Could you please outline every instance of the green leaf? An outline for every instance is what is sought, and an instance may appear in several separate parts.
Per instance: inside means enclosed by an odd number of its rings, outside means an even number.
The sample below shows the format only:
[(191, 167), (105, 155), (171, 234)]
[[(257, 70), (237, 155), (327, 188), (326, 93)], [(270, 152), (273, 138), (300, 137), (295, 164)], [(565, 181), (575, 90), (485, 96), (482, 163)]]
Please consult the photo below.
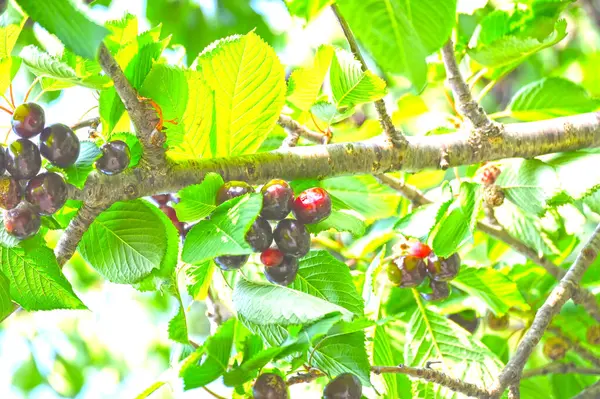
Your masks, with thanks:
[[(375, 329), (373, 341), (373, 364), (378, 366), (389, 365), (396, 365), (402, 363), (400, 358), (396, 356), (390, 344), (390, 337), (384, 326), (377, 326)], [(394, 399), (404, 397), (401, 393), (401, 388), (409, 384), (407, 377), (401, 374), (389, 373), (382, 374), (386, 390), (383, 399)]]
[(8, 278), (10, 286), (10, 297), (27, 311), (38, 310), (67, 309), (88, 309), (75, 294), (70, 284), (61, 272), (53, 252), (47, 247), (34, 243), (30, 240), (17, 247), (10, 248), (0, 247), (0, 268), (3, 274)]
[(307, 22), (311, 20), (316, 16), (326, 7), (334, 2), (334, 0), (285, 0), (285, 3), (291, 15), (297, 16), (306, 19)]
[(8, 4), (5, 3), (7, 7), (6, 11), (0, 16), (0, 59), (5, 59), (10, 57), (25, 23), (26, 20), (20, 11), (11, 4), (13, 3), (7, 2)]
[(135, 40), (138, 34), (138, 21), (136, 16), (128, 13), (124, 15), (121, 19), (106, 22), (105, 26), (110, 31), (104, 41), (107, 46), (111, 51), (115, 52), (124, 45)]
[(189, 343), (187, 323), (185, 313), (183, 308), (184, 307), (180, 305), (177, 312), (173, 318), (169, 321), (168, 328), (168, 333), (169, 339), (180, 343), (185, 344)]
[(189, 294), (196, 300), (204, 300), (206, 298), (214, 270), (214, 263), (211, 261), (205, 261), (197, 265), (191, 265), (186, 271), (186, 276), (188, 277), (187, 288)]
[(421, 241), (425, 241), (433, 229), (441, 220), (444, 216), (447, 210), (452, 203), (452, 199), (449, 199), (442, 202), (438, 202), (431, 204), (427, 204), (419, 207), (409, 214), (405, 216), (396, 223), (394, 228), (406, 236), (415, 238)]
[(549, 165), (537, 159), (517, 159), (504, 162), (501, 167), (502, 171), (495, 183), (502, 188), (507, 199), (527, 213), (536, 215), (540, 215), (544, 213), (548, 204), (548, 201), (560, 192), (560, 188), (555, 170)]
[(364, 219), (359, 215), (357, 216), (355, 212), (344, 210), (333, 210), (330, 216), (324, 220), (316, 224), (308, 225), (306, 226), (309, 231), (314, 234), (317, 234), (323, 231), (327, 231), (350, 232), (355, 237), (360, 237), (365, 234), (366, 226)]
[(10, 314), (13, 310), (13, 305), (10, 294), (10, 284), (8, 278), (0, 271), (0, 319), (4, 320), (3, 319)]
[[(100, 69), (98, 64), (65, 53), (61, 59), (52, 56), (33, 45), (29, 45), (21, 50), (19, 55), (28, 69), (37, 76), (43, 77), (42, 84), (43, 89), (47, 91), (60, 90), (77, 85), (93, 89), (100, 90), (111, 86), (111, 80), (105, 75), (100, 75)], [(73, 61), (73, 65), (68, 64), (69, 58)]]
[(0, 58), (0, 92), (5, 92), (8, 88), (19, 70), (22, 61), (20, 57), (11, 56), (13, 57)]
[[(450, 320), (424, 307), (421, 299), (415, 296), (418, 303), (418, 310), (413, 315), (407, 326), (404, 354), (404, 363), (415, 367), (424, 366), (430, 359), (435, 359), (441, 362), (440, 369), (451, 376), (468, 382), (488, 386), (493, 382), (495, 377), (502, 367), (501, 363), (493, 353), (484, 345), (471, 336), (468, 332)], [(452, 392), (435, 385), (435, 391), (443, 397), (452, 397)]]
[(365, 335), (362, 331), (349, 334), (340, 335), (325, 339), (318, 343), (318, 350), (314, 351), (313, 362), (315, 366), (332, 376), (336, 376), (345, 373), (351, 373), (357, 376), (364, 385), (370, 386), (370, 365), (365, 346)]
[(216, 208), (210, 219), (200, 221), (187, 234), (182, 253), (182, 260), (188, 263), (197, 263), (201, 261), (223, 255), (239, 255), (253, 253), (252, 249), (245, 240), (245, 235), (260, 212), (262, 207), (262, 196), (255, 194), (250, 194), (227, 201)]
[(429, 238), (429, 242), (431, 242), (432, 249), (439, 257), (447, 257), (456, 252), (460, 246), (472, 237), (472, 234), (469, 227), (470, 220), (461, 207), (457, 206), (452, 209), (439, 223), (438, 227)]
[(217, 192), (224, 182), (220, 175), (213, 173), (209, 173), (204, 178), (201, 184), (189, 186), (179, 191), (179, 197), (180, 201), (174, 206), (179, 220), (185, 222), (193, 222), (204, 218), (213, 212), (216, 208), (216, 196)]
[(288, 81), (287, 96), (287, 102), (300, 110), (305, 111), (309, 110), (316, 100), (319, 94), (328, 70), (330, 66), (334, 51), (332, 47), (328, 45), (321, 45), (318, 49), (314, 58), (313, 66), (309, 67), (297, 69), (291, 74)]
[(507, 108), (512, 117), (526, 121), (533, 121), (577, 114), (581, 113), (592, 112), (598, 108), (599, 102), (591, 97), (587, 91), (582, 87), (566, 79), (557, 77), (549, 77), (537, 81), (523, 87), (515, 94)]
[[(597, 189), (600, 185), (600, 170), (596, 167), (600, 161), (600, 154), (586, 151), (579, 151), (560, 154), (547, 162), (555, 168), (561, 188), (571, 197), (576, 200), (582, 199)], [(585, 171), (585, 178), (581, 178), (582, 171)]]
[(79, 250), (83, 258), (102, 275), (111, 282), (129, 284), (137, 282), (150, 274), (153, 269), (159, 269), (166, 253), (168, 245), (167, 236), (162, 219), (142, 200), (116, 203), (97, 217), (83, 237), (79, 246)]
[(327, 101), (318, 101), (310, 108), (310, 112), (320, 119), (324, 121), (329, 125), (337, 123), (342, 121), (352, 116), (355, 112), (355, 107), (343, 107), (338, 109), (335, 105)]
[(66, 178), (67, 182), (81, 189), (83, 189), (88, 176), (93, 170), (94, 161), (101, 155), (101, 152), (95, 143), (91, 141), (84, 140), (80, 142), (80, 153), (76, 162), (72, 165), (64, 169), (58, 168), (51, 165), (46, 166), (48, 170), (56, 172), (62, 172)]
[(108, 33), (107, 29), (92, 22), (72, 0), (46, 0), (41, 2), (37, 0), (15, 0), (19, 5), (32, 19), (38, 23), (49, 32), (55, 35), (72, 51), (76, 54), (89, 59), (94, 59), (101, 42)]
[(556, 23), (553, 31), (541, 39), (529, 36), (519, 36), (510, 34), (502, 37), (488, 44), (484, 43), (480, 44), (478, 43), (476, 47), (468, 49), (468, 54), (476, 61), (482, 65), (492, 68), (502, 67), (520, 63), (533, 54), (548, 47), (552, 46), (565, 38), (567, 34), (566, 29), (567, 25), (565, 20), (559, 20)]
[(232, 36), (218, 41), (209, 46), (198, 58), (198, 69), (209, 86), (214, 92), (214, 99), (216, 122), (216, 132), (210, 136), (210, 152), (204, 156), (218, 157), (256, 152), (276, 123), (284, 104), (286, 87), (284, 70), (273, 49), (264, 42), (253, 31), (243, 36)]
[[(232, 318), (220, 326), (214, 335), (208, 338), (201, 348), (188, 357), (181, 368), (180, 375), (183, 379), (184, 385), (184, 390), (188, 390), (204, 386), (218, 378), (226, 372), (231, 354), (236, 324), (236, 319)], [(202, 355), (204, 355), (203, 361), (198, 364)]]
[(451, 284), (466, 292), (471, 296), (479, 298), (497, 315), (504, 315), (510, 308), (514, 307), (524, 311), (529, 311), (529, 306), (521, 294), (516, 284), (510, 279), (503, 274), (494, 269), (488, 268), (463, 268)]
[(233, 303), (238, 314), (248, 321), (260, 325), (268, 325), (277, 324), (281, 326), (286, 326), (311, 323), (333, 312), (340, 312), (346, 320), (351, 320), (353, 316), (352, 312), (345, 308), (309, 294), (286, 287), (278, 285), (255, 283), (241, 278), (236, 284), (233, 294)]
[(30, 393), (34, 389), (46, 381), (45, 377), (41, 375), (35, 360), (31, 354), (23, 363), (21, 363), (13, 374), (11, 383), (16, 387), (26, 393)]
[(330, 74), (330, 81), (333, 98), (338, 107), (351, 107), (383, 98), (386, 93), (386, 85), (384, 81), (369, 71), (363, 72), (360, 62), (356, 60), (352, 54), (343, 50), (337, 50), (333, 57)]

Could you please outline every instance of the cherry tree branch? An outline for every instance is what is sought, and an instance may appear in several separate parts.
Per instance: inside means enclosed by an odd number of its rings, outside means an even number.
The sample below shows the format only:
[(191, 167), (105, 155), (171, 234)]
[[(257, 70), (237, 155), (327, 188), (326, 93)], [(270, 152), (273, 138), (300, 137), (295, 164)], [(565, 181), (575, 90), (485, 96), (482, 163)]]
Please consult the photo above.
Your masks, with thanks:
[(519, 344), (515, 353), (501, 373), (489, 392), (492, 398), (499, 398), (507, 387), (519, 381), (526, 362), (548, 327), (552, 319), (573, 294), (584, 273), (596, 258), (600, 249), (600, 224), (590, 238), (565, 276), (553, 290), (545, 302), (536, 314), (531, 326)]
[(599, 381), (594, 384), (590, 386), (585, 389), (580, 393), (571, 399), (596, 399), (600, 397), (600, 381)]
[(580, 367), (573, 363), (551, 363), (547, 365), (540, 368), (533, 369), (523, 372), (522, 378), (529, 378), (546, 375), (553, 374), (570, 374), (593, 375), (600, 375), (600, 369), (596, 368), (588, 368)]
[(100, 122), (100, 118), (98, 117), (95, 117), (80, 121), (75, 124), (71, 126), (71, 129), (75, 131), (76, 130), (81, 129), (86, 127), (90, 127), (94, 129), (95, 129), (99, 126)]
[[(387, 111), (384, 100), (381, 99), (374, 102), (375, 107), (378, 114), (381, 125), (385, 133), (394, 146), (399, 147), (406, 145), (406, 139), (402, 132), (396, 129), (392, 122), (391, 118)], [(350, 47), (351, 51), (355, 57), (361, 64), (361, 69), (365, 72), (369, 69), (362, 55), (357, 42), (346, 20), (345, 20), (336, 4), (332, 4), (331, 7), (341, 27)]]
[[(302, 137), (312, 142), (320, 144), (328, 144), (328, 137), (322, 133), (316, 132), (306, 128), (296, 121), (287, 115), (281, 114), (278, 120), (278, 124), (284, 128), (289, 132), (290, 136)], [(292, 148), (295, 144), (291, 146)]]

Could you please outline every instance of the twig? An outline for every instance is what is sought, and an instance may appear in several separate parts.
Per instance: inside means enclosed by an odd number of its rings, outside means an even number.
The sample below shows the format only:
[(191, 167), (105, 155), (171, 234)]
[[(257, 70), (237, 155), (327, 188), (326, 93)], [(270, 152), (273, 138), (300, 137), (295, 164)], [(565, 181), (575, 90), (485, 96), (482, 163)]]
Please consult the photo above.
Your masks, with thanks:
[(226, 398), (214, 392), (207, 387), (205, 386), (201, 387), (208, 393), (212, 396), (217, 399), (226, 399)]
[(222, 303), (216, 299), (214, 295), (209, 291), (205, 303), (207, 308), (206, 313), (211, 325), (211, 330), (212, 332), (216, 331), (219, 326), (226, 321), (232, 317), (233, 317), (233, 313)]
[(421, 191), (412, 186), (407, 184), (400, 180), (383, 174), (377, 174), (375, 176), (379, 182), (399, 192), (403, 197), (407, 198), (411, 202), (414, 207), (418, 207), (424, 205), (432, 203)]
[(591, 21), (598, 27), (600, 27), (600, 5), (595, 4), (595, 0), (580, 0), (581, 5), (584, 9), (589, 15)]
[(520, 399), (520, 389), (518, 384), (514, 384), (509, 387), (509, 391), (508, 396), (509, 399)]
[(286, 383), (288, 386), (301, 383), (307, 383), (326, 375), (317, 369), (311, 369), (306, 373), (299, 373), (289, 378)]
[(584, 273), (597, 257), (600, 246), (600, 224), (594, 232), (587, 243), (582, 250), (575, 261), (559, 284), (554, 288), (549, 296), (537, 313), (530, 328), (525, 335), (523, 339), (519, 344), (515, 353), (501, 373), (497, 380), (489, 391), (492, 398), (499, 398), (506, 388), (508, 386), (517, 382), (520, 378), (525, 364), (537, 344), (548, 327), (554, 315), (558, 313), (562, 307), (573, 294)]
[(93, 117), (95, 118), (90, 118), (79, 122), (71, 126), (71, 130), (76, 130), (81, 129), (86, 127), (90, 127), (94, 129), (95, 129), (99, 126), (100, 122), (100, 118), (98, 117)]
[(473, 98), (469, 87), (465, 82), (460, 72), (454, 53), (454, 45), (451, 38), (442, 49), (442, 56), (446, 71), (447, 77), (447, 82), (453, 93), (455, 100), (456, 106), (461, 115), (470, 120), (475, 129), (475, 133), (479, 134), (485, 138), (499, 138), (502, 134), (502, 125), (493, 122), (487, 115), (482, 107)]
[(580, 367), (573, 363), (551, 363), (547, 365), (539, 368), (528, 370), (523, 372), (522, 378), (529, 378), (546, 375), (553, 374), (570, 374), (593, 375), (600, 375), (600, 369), (594, 368), (586, 368)]
[(371, 367), (371, 371), (376, 374), (389, 373), (395, 373), (404, 374), (416, 378), (418, 378), (441, 385), (455, 391), (472, 397), (487, 398), (489, 394), (484, 389), (474, 384), (469, 383), (456, 379), (436, 370), (429, 368), (417, 368), (401, 365), (392, 367), (380, 366), (375, 366)]
[(76, 250), (76, 249), (84, 234), (95, 219), (106, 207), (91, 207), (84, 203), (76, 215), (71, 221), (58, 242), (54, 252), (56, 256), (58, 263), (61, 267), (72, 257)]
[(600, 368), (600, 359), (590, 351), (582, 346), (576, 341), (573, 340), (565, 334), (559, 327), (555, 326), (549, 326), (548, 331), (565, 341), (569, 345), (569, 349), (577, 353), (578, 355), (592, 364), (596, 367)]
[(302, 137), (312, 142), (322, 144), (327, 144), (329, 139), (327, 135), (313, 131), (305, 126), (302, 125), (287, 115), (281, 114), (278, 120), (278, 124), (288, 131), (289, 135), (288, 139), (293, 141), (293, 145), (289, 145), (286, 147), (294, 147), (300, 137)]
[(599, 381), (594, 384), (588, 387), (580, 393), (571, 399), (598, 399), (600, 396), (600, 381)]
[[(403, 133), (395, 128), (390, 116), (387, 111), (384, 100), (381, 99), (374, 102), (376, 110), (379, 116), (379, 120), (385, 133), (391, 142), (396, 147), (403, 147), (407, 145), (407, 140)], [(356, 59), (360, 62), (363, 72), (367, 72), (368, 68), (365, 60), (362, 55), (357, 42), (346, 20), (345, 20), (336, 4), (332, 4), (331, 7), (339, 23), (348, 42), (351, 51)]]

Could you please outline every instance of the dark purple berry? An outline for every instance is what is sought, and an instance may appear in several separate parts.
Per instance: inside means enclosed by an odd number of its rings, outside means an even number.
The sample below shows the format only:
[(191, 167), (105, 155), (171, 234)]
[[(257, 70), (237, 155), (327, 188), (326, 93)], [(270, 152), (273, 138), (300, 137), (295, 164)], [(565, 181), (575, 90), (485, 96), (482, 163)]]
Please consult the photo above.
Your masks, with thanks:
[(16, 179), (30, 179), (37, 175), (41, 167), (41, 161), (40, 152), (37, 146), (27, 139), (18, 139), (11, 143), (6, 150), (6, 168), (11, 175)]
[(4, 211), (4, 225), (7, 232), (11, 235), (20, 239), (25, 239), (34, 235), (38, 232), (41, 225), (41, 220), (39, 215), (32, 206), (25, 202), (21, 202), (18, 206), (10, 210)]
[(323, 395), (323, 399), (360, 399), (362, 395), (362, 385), (359, 379), (351, 373), (345, 373), (340, 375), (328, 383), (324, 390)]
[(269, 220), (282, 220), (291, 212), (294, 199), (294, 194), (292, 189), (286, 181), (279, 179), (271, 180), (271, 181), (262, 187), (261, 192), (263, 196), (263, 205), (261, 213), (261, 216)]
[(6, 169), (6, 156), (5, 151), (3, 147), (0, 147), (0, 175), (4, 174), (4, 173)]
[(54, 124), (45, 128), (40, 135), (40, 151), (43, 157), (47, 159), (54, 165), (61, 168), (65, 168), (74, 164), (78, 157), (80, 152), (80, 142), (71, 128), (63, 124)]
[(163, 212), (171, 221), (181, 235), (185, 235), (185, 230), (184, 223), (180, 222), (178, 218), (175, 209), (169, 206), (163, 205), (159, 207)]
[(279, 249), (275, 248), (269, 248), (261, 253), (260, 258), (261, 262), (267, 267), (271, 267), (278, 266), (282, 263), (285, 255)]
[(223, 270), (227, 271), (228, 270), (233, 270), (240, 269), (247, 261), (250, 255), (229, 255), (227, 256), (219, 256), (214, 259), (215, 263)]
[(317, 223), (327, 218), (331, 213), (331, 199), (327, 191), (319, 187), (315, 187), (306, 190), (299, 194), (297, 198), (294, 201), (292, 209), (297, 220), (304, 224), (310, 224)]
[(286, 383), (279, 375), (271, 373), (263, 373), (258, 377), (253, 386), (252, 393), (254, 399), (289, 399), (288, 389)]
[(248, 244), (257, 252), (261, 252), (269, 248), (273, 240), (273, 235), (271, 226), (267, 220), (257, 216), (257, 218), (250, 229), (246, 234), (245, 238)]
[(293, 282), (297, 274), (299, 266), (298, 259), (289, 255), (285, 255), (279, 265), (264, 268), (264, 272), (265, 276), (269, 282), (280, 285), (287, 286)]
[(497, 316), (490, 312), (486, 318), (487, 323), (490, 329), (497, 331), (505, 330), (509, 327), (510, 321), (510, 317), (508, 313), (502, 316)]
[(217, 192), (216, 201), (217, 205), (219, 205), (226, 201), (231, 199), (237, 197), (250, 193), (254, 192), (254, 189), (248, 183), (241, 181), (229, 181), (221, 186)]
[(18, 181), (13, 178), (6, 176), (2, 176), (0, 179), (0, 207), (7, 210), (15, 208), (21, 200), (21, 187)]
[(27, 201), (38, 208), (40, 214), (45, 215), (51, 215), (58, 211), (66, 202), (68, 193), (67, 186), (63, 178), (58, 174), (50, 172), (41, 174), (35, 177), (28, 182), (26, 188), (25, 193)]
[(388, 279), (395, 285), (402, 288), (411, 288), (420, 285), (424, 280), (426, 276), (425, 265), (423, 259), (409, 255), (399, 256), (389, 263), (387, 269)]
[(421, 295), (425, 300), (430, 301), (436, 301), (440, 300), (445, 299), (449, 296), (450, 291), (449, 284), (444, 281), (440, 281), (430, 280), (429, 285), (433, 293), (421, 293)]
[(124, 141), (116, 140), (105, 144), (100, 148), (103, 154), (96, 162), (96, 168), (101, 172), (107, 175), (115, 175), (120, 173), (129, 166), (130, 158), (130, 150), (128, 146)]
[(43, 108), (37, 104), (32, 102), (19, 105), (14, 111), (11, 123), (12, 125), (12, 129), (16, 135), (22, 138), (32, 138), (43, 131), (45, 124), (45, 114)]
[(437, 257), (432, 251), (426, 259), (426, 270), (432, 280), (439, 281), (448, 281), (453, 279), (459, 272), (461, 260), (459, 256), (456, 252), (448, 258)]
[(156, 195), (152, 196), (152, 198), (159, 206), (168, 204), (168, 202), (172, 200), (172, 198), (171, 194), (158, 194), (160, 195)]
[(297, 220), (289, 219), (284, 219), (278, 223), (274, 233), (274, 239), (279, 249), (286, 254), (297, 257), (304, 257), (309, 251), (311, 242), (310, 235), (305, 226)]

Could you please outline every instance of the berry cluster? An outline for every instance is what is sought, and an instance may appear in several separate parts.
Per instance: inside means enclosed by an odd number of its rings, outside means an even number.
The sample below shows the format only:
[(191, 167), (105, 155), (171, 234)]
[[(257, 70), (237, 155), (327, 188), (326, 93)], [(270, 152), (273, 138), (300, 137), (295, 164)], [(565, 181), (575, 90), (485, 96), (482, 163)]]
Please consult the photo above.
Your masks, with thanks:
[[(323, 392), (323, 399), (360, 399), (362, 395), (362, 385), (359, 379), (351, 373), (345, 373), (338, 376), (327, 384)], [(279, 375), (272, 373), (262, 373), (256, 380), (252, 389), (253, 399), (288, 399), (289, 395), (286, 383)]]
[[(40, 173), (43, 157), (56, 167), (66, 168), (74, 164), (80, 154), (80, 142), (72, 129), (65, 125), (58, 123), (45, 127), (45, 111), (37, 103), (23, 103), (15, 109), (12, 119), (12, 130), (19, 138), (9, 144), (7, 148), (0, 150), (0, 208), (4, 209), (4, 224), (7, 232), (21, 240), (37, 234), (41, 224), (40, 216), (54, 214), (66, 203), (68, 191), (67, 185), (62, 176), (52, 172)], [(97, 169), (106, 174), (119, 173), (129, 164), (129, 151), (125, 143), (116, 141), (108, 143), (102, 147), (103, 156), (96, 163)], [(35, 144), (30, 140), (39, 134), (39, 145)], [(124, 167), (124, 153), (128, 157)], [(6, 170), (10, 176), (3, 175)]]
[(438, 257), (428, 246), (420, 242), (412, 242), (410, 243), (401, 245), (402, 252), (399, 256), (395, 256), (387, 265), (387, 272), (389, 280), (395, 285), (401, 288), (413, 288), (418, 286), (424, 282), (428, 276), (430, 280), (429, 285), (433, 293), (423, 293), (421, 294), (425, 300), (432, 301), (444, 299), (448, 297), (450, 291), (448, 281), (452, 280), (458, 274), (461, 262), (458, 254), (456, 252), (447, 258)]
[[(331, 199), (328, 193), (321, 188), (311, 188), (304, 191), (294, 198), (293, 190), (285, 180), (276, 179), (271, 181), (262, 187), (263, 205), (260, 215), (255, 221), (246, 235), (246, 241), (255, 251), (261, 253), (260, 258), (265, 267), (264, 274), (269, 281), (276, 284), (287, 285), (293, 282), (298, 270), (298, 259), (304, 256), (309, 252), (311, 243), (310, 234), (304, 225), (321, 222), (331, 214)], [(230, 199), (255, 191), (249, 184), (239, 181), (231, 181), (226, 183), (218, 190), (216, 200), (220, 204)], [(222, 270), (231, 270), (240, 268), (248, 261), (249, 255), (233, 255), (214, 258), (216, 263)], [(271, 226), (270, 220), (277, 223), (274, 231)], [(290, 212), (294, 215), (295, 219), (287, 219)]]

